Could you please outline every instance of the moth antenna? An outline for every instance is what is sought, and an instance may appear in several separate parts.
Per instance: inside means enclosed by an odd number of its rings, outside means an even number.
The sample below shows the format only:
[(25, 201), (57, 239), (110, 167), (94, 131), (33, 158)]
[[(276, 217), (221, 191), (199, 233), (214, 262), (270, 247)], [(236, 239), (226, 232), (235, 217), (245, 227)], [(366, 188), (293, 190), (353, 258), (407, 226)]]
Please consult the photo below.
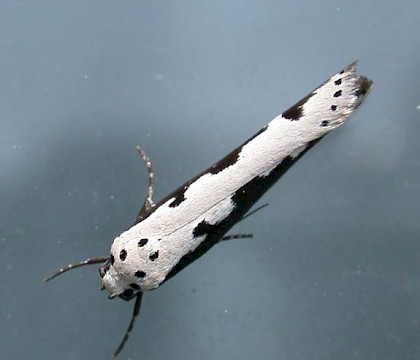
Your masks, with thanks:
[(108, 261), (108, 257), (97, 257), (95, 258), (89, 258), (85, 260), (78, 263), (75, 263), (67, 265), (67, 267), (59, 269), (58, 271), (49, 276), (45, 278), (44, 279), (45, 283), (64, 273), (70, 270), (86, 265), (96, 264), (99, 263), (104, 263), (107, 259)]
[(113, 356), (116, 357), (123, 349), (129, 337), (134, 325), (134, 323), (136, 319), (140, 312), (141, 303), (142, 301), (142, 297), (143, 293), (140, 292), (137, 296), (136, 299), (134, 306), (132, 315), (131, 320), (124, 336), (116, 351), (114, 352)]
[(155, 181), (155, 176), (152, 162), (144, 150), (138, 145), (136, 149), (138, 153), (144, 162), (147, 168), (148, 172), (148, 189), (147, 193), (146, 198), (140, 211), (135, 220), (135, 224), (139, 222), (147, 215), (152, 211), (155, 206), (155, 204), (152, 199), (154, 191)]
[[(225, 241), (233, 239), (237, 239), (252, 238), (254, 234), (250, 233), (245, 233), (243, 234), (229, 234), (222, 237), (220, 241)], [(262, 205), (251, 211), (243, 216), (238, 222), (239, 222), (254, 214), (258, 211), (262, 209), (267, 206), (268, 206), (268, 203), (266, 203)]]

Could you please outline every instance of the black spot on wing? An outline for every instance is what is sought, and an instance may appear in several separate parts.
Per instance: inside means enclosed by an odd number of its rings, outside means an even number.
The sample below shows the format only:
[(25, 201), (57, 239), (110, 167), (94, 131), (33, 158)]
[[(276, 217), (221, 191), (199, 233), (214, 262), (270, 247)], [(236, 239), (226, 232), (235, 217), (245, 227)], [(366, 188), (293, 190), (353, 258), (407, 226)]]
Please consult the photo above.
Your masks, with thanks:
[(268, 126), (269, 125), (267, 125), (262, 128), (249, 139), (248, 138), (247, 142), (242, 145), (243, 146), (248, 143), (267, 130)]
[(267, 125), (261, 129), (256, 133), (240, 146), (238, 147), (222, 159), (216, 163), (208, 169), (208, 173), (215, 174), (236, 163), (236, 162), (243, 147), (244, 146), (263, 133), (267, 129), (268, 125)]
[(355, 96), (359, 98), (365, 96), (369, 91), (372, 85), (372, 81), (363, 76), (360, 76), (357, 80), (357, 89), (355, 93)]
[(193, 231), (193, 235), (195, 238), (200, 236), (207, 235), (208, 235), (214, 232), (218, 227), (217, 225), (213, 225), (203, 220), (195, 227)]
[(242, 149), (242, 146), (237, 148), (230, 153), (218, 162), (216, 163), (208, 169), (208, 173), (215, 174), (234, 164), (235, 164), (238, 159), (239, 154)]
[(315, 94), (315, 91), (309, 94), (294, 105), (284, 112), (282, 113), (282, 117), (294, 121), (299, 120), (303, 114), (303, 107), (306, 102)]
[(176, 207), (185, 200), (185, 192), (188, 188), (188, 186), (184, 186), (184, 187), (179, 188), (175, 194), (174, 192), (175, 198), (168, 206), (173, 208)]

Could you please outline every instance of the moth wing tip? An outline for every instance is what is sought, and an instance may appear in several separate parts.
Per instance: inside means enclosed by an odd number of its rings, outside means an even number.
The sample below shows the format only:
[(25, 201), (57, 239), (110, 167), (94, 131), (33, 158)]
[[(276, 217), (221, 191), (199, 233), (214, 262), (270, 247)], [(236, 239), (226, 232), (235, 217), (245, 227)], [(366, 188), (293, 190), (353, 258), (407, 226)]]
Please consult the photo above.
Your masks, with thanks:
[(343, 68), (342, 72), (356, 72), (357, 70), (357, 68), (359, 60), (356, 60), (352, 62), (348, 65)]

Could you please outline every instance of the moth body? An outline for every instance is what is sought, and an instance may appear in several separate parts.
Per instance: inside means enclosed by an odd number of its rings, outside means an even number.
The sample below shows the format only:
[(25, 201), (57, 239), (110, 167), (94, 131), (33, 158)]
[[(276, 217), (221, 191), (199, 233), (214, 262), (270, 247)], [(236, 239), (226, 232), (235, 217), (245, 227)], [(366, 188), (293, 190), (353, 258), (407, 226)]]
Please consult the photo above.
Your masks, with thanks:
[(108, 290), (110, 298), (120, 297), (125, 300), (136, 299), (130, 324), (123, 339), (114, 355), (121, 351), (128, 338), (140, 309), (143, 293), (155, 289), (205, 253), (220, 241), (250, 236), (249, 234), (225, 236), (232, 226), (246, 217), (249, 210), (274, 183), (313, 146), (326, 134), (341, 125), (363, 100), (371, 87), (371, 81), (356, 73), (356, 64), (353, 63), (334, 75), (320, 86), (290, 108), (277, 117), (253, 136), (222, 159), (199, 174), (157, 203), (153, 203), (154, 177), (152, 163), (144, 151), (138, 146), (137, 150), (148, 168), (149, 182), (147, 196), (133, 226), (124, 232), (114, 240), (108, 257), (92, 258), (63, 268), (46, 279), (47, 281), (67, 271), (83, 265), (101, 263), (100, 272), (102, 288)]
[[(225, 157), (182, 186), (157, 204), (147, 216), (115, 239), (111, 248), (111, 265), (102, 280), (103, 286), (114, 296), (123, 294), (130, 295), (155, 289), (166, 280), (187, 255), (190, 260), (195, 260), (194, 252), (205, 242), (207, 247), (211, 247), (239, 220), (270, 186), (320, 138), (342, 124), (347, 117), (359, 104), (369, 88), (370, 81), (355, 74), (355, 63), (331, 78), (295, 105), (277, 117), (248, 140)], [(199, 250), (196, 255), (202, 255)]]

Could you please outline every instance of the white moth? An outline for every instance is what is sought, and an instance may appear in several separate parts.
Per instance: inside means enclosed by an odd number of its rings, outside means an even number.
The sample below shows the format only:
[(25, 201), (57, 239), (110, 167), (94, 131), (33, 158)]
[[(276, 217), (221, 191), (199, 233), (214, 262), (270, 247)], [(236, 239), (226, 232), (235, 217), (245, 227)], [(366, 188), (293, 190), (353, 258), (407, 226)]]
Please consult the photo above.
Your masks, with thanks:
[(245, 217), (252, 206), (298, 159), (326, 134), (341, 125), (350, 114), (358, 107), (371, 87), (371, 81), (356, 73), (356, 64), (353, 63), (334, 75), (323, 84), (273, 120), (269, 124), (222, 159), (190, 180), (156, 204), (152, 200), (154, 188), (154, 175), (151, 161), (140, 147), (136, 148), (146, 164), (149, 174), (149, 186), (147, 196), (133, 226), (116, 238), (112, 244), (109, 257), (93, 258), (76, 264), (72, 264), (48, 277), (47, 281), (69, 270), (86, 264), (103, 263), (100, 269), (102, 288), (109, 292), (109, 298), (119, 297), (125, 300), (136, 298), (134, 309), (130, 324), (122, 341), (114, 355), (121, 351), (132, 329), (135, 319), (139, 312), (143, 293), (157, 288), (163, 283), (206, 252), (214, 245), (223, 240), (241, 237), (248, 237), (253, 235), (225, 235), (230, 228)]

